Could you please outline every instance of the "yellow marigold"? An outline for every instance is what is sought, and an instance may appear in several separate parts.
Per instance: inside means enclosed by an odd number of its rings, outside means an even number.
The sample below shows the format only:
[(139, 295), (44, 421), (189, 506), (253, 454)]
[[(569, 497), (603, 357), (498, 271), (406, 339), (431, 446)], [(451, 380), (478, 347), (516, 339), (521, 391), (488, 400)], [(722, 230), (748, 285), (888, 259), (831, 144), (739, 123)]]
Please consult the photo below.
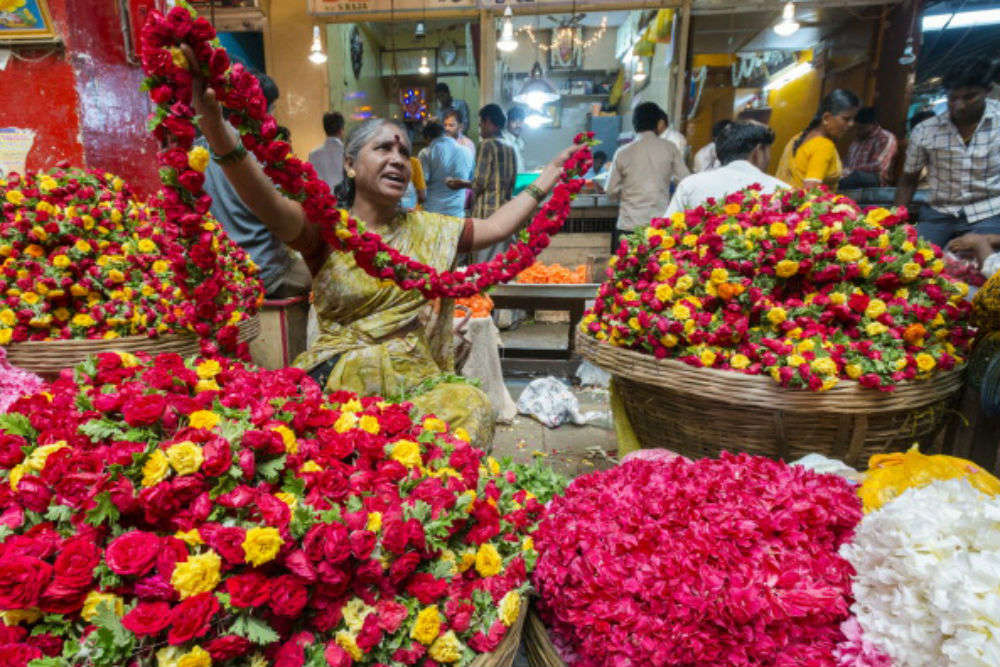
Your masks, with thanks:
[(116, 615), (120, 617), (124, 615), (124, 602), (119, 596), (108, 593), (102, 593), (93, 589), (87, 595), (84, 601), (80, 614), (85, 621), (91, 621), (96, 615), (98, 611), (98, 607), (103, 603), (110, 603)]
[(784, 322), (787, 318), (787, 313), (783, 307), (772, 307), (767, 313), (767, 318), (770, 323), (775, 326)]
[(422, 463), (420, 447), (419, 443), (411, 440), (404, 439), (396, 442), (393, 446), (390, 457), (395, 460), (410, 468), (418, 466)]
[(679, 341), (676, 335), (668, 333), (660, 337), (659, 341), (666, 347), (671, 348), (676, 346)]
[(682, 229), (686, 228), (686, 216), (684, 212), (676, 212), (670, 216), (673, 229)]
[(205, 592), (212, 592), (220, 582), (220, 575), (221, 559), (214, 551), (210, 550), (203, 554), (189, 556), (186, 561), (177, 563), (171, 577), (171, 584), (183, 599)]
[(475, 566), (477, 551), (469, 549), (462, 553), (461, 558), (458, 564), (458, 570), (463, 573), (470, 569), (474, 564)]
[(891, 212), (889, 210), (879, 207), (881, 208), (875, 208), (869, 211), (866, 215), (866, 220), (869, 224), (878, 225), (887, 217), (891, 216)]
[(927, 262), (935, 258), (935, 252), (929, 248), (921, 248), (918, 252)]
[(888, 327), (880, 322), (870, 322), (865, 328), (866, 334), (870, 337), (878, 336), (884, 333), (888, 330)]
[(653, 238), (658, 237), (662, 240), (664, 233), (662, 229), (658, 229), (651, 226), (644, 229), (644, 236), (647, 241), (651, 241)]
[(142, 468), (143, 477), (141, 483), (145, 487), (151, 486), (163, 480), (170, 470), (170, 464), (166, 455), (163, 450), (158, 448), (152, 452)]
[(381, 528), (382, 524), (382, 513), (376, 511), (367, 514), (366, 530), (374, 532), (378, 532)]
[(782, 222), (775, 222), (770, 225), (769, 230), (769, 235), (773, 238), (779, 238), (788, 236), (790, 232), (786, 224)]
[(689, 308), (685, 304), (678, 303), (673, 306), (671, 313), (673, 318), (679, 320), (688, 320), (691, 316), (691, 312)]
[(447, 429), (445, 422), (437, 418), (429, 417), (424, 419), (422, 426), (424, 430), (437, 433), (444, 433)]
[(199, 646), (194, 646), (188, 653), (181, 656), (178, 662), (178, 667), (211, 667), (212, 661), (210, 654)]
[(465, 442), (471, 442), (471, 437), (467, 431), (467, 430), (461, 427), (457, 427), (453, 432), (454, 437)]
[(749, 366), (751, 362), (747, 356), (738, 353), (732, 356), (729, 361), (730, 366), (735, 369), (740, 370), (745, 368)]
[(36, 293), (31, 291), (26, 291), (21, 296), (21, 300), (26, 303), (30, 305), (34, 305), (38, 303), (42, 298)]
[(694, 284), (694, 278), (689, 275), (682, 275), (676, 282), (674, 287), (676, 292), (685, 292), (691, 288)]
[(209, 410), (199, 410), (191, 413), (188, 417), (189, 419), (189, 424), (192, 428), (205, 429), (210, 430), (217, 426), (221, 419), (219, 415)]
[(534, 550), (533, 536), (526, 536), (522, 542), (521, 549), (526, 552)]
[(519, 592), (515, 590), (511, 590), (502, 598), (499, 607), (499, 618), (506, 626), (510, 627), (517, 619), (520, 613), (521, 605), (521, 597)]
[(488, 577), (496, 575), (502, 570), (503, 562), (501, 557), (495, 546), (488, 542), (480, 545), (476, 554), (476, 571), (483, 577)]
[(17, 317), (13, 310), (6, 308), (0, 311), (0, 323), (8, 327), (12, 327), (16, 325), (17, 321)]
[(858, 261), (863, 255), (862, 251), (856, 246), (848, 244), (839, 248), (836, 253), (838, 260), (846, 263)]
[(377, 417), (370, 415), (363, 415), (359, 421), (359, 428), (371, 434), (376, 435), (380, 432), (380, 426)]
[(857, 364), (849, 364), (845, 366), (845, 371), (849, 378), (856, 379), (863, 374), (863, 370), (861, 366)]
[(429, 655), (435, 662), (447, 664), (457, 662), (461, 659), (462, 652), (462, 645), (452, 629), (447, 632), (436, 639), (429, 649)]
[(5, 195), (6, 200), (11, 203), (15, 205), (19, 205), (23, 203), (25, 197), (21, 191), (17, 190), (9, 190)]
[(794, 354), (789, 355), (787, 359), (788, 365), (796, 367), (800, 366), (805, 363), (805, 359), (800, 355), (792, 353)]
[(877, 318), (886, 312), (887, 306), (885, 302), (879, 299), (872, 299), (869, 303), (865, 311), (865, 315), (870, 318), (873, 319)]
[(183, 541), (189, 546), (199, 546), (204, 544), (204, 542), (196, 528), (186, 531), (177, 531), (174, 536), (175, 537)]
[(711, 271), (710, 276), (710, 281), (717, 284), (722, 283), (727, 281), (729, 277), (728, 271), (723, 268), (716, 268)]
[(442, 621), (441, 615), (438, 609), (437, 605), (431, 605), (424, 608), (418, 613), (410, 632), (410, 637), (425, 645), (431, 645), (439, 634)]
[(686, 234), (682, 239), (682, 244), (689, 247), (693, 247), (697, 244), (698, 236), (694, 234)]
[(354, 428), (357, 423), (357, 416), (352, 412), (342, 412), (338, 418), (334, 425), (334, 430), (338, 433), (344, 433)]
[(195, 386), (195, 392), (200, 393), (212, 391), (218, 391), (220, 388), (213, 378), (206, 380), (199, 380)]
[(74, 244), (74, 248), (81, 253), (87, 253), (91, 252), (92, 248), (89, 242), (83, 239), (78, 239)]
[(848, 296), (840, 292), (833, 292), (829, 294), (830, 302), (835, 305), (843, 305), (848, 301)]
[(356, 643), (355, 637), (345, 631), (341, 631), (336, 634), (335, 640), (338, 645), (351, 656), (352, 660), (359, 661), (363, 658), (363, 653)]
[(927, 353), (919, 353), (915, 358), (918, 369), (922, 372), (927, 373), (934, 369), (937, 363), (933, 356)]
[(167, 447), (166, 455), (172, 468), (180, 475), (186, 475), (193, 474), (198, 471), (204, 460), (202, 449), (200, 446), (190, 441), (184, 441)]
[(298, 444), (296, 436), (294, 432), (284, 424), (281, 424), (276, 426), (272, 426), (271, 430), (279, 434), (282, 439), (285, 450), (288, 454), (295, 455), (298, 451)]
[(674, 276), (677, 271), (677, 265), (673, 263), (665, 263), (661, 265), (656, 277), (658, 281), (665, 281)]
[(299, 469), (299, 473), (309, 473), (322, 471), (322, 467), (318, 465), (314, 460), (308, 460), (302, 464)]
[(208, 164), (209, 158), (209, 154), (207, 150), (200, 146), (194, 146), (188, 153), (188, 164), (191, 169), (200, 172), (204, 172)]
[(71, 324), (78, 327), (91, 327), (96, 324), (95, 320), (90, 315), (83, 313), (78, 313), (71, 319)]
[(629, 327), (638, 332), (641, 328), (638, 318), (633, 316), (633, 317), (629, 318), (628, 323)]
[(668, 284), (662, 283), (655, 288), (655, 297), (662, 302), (666, 302), (670, 301), (673, 295), (673, 288)]
[(817, 373), (821, 375), (835, 375), (837, 372), (836, 362), (830, 357), (822, 357), (814, 360), (811, 364), (811, 368)]
[(777, 263), (775, 269), (776, 273), (779, 277), (788, 278), (796, 274), (799, 268), (799, 262), (792, 260), (782, 260)]
[(724, 205), (723, 210), (726, 214), (730, 216), (734, 216), (738, 214), (741, 209), (739, 204), (734, 203), (731, 203)]
[(272, 560), (277, 556), (284, 542), (276, 528), (269, 527), (254, 527), (247, 530), (242, 546), (246, 561), (254, 566), (259, 566)]
[(58, 268), (67, 268), (71, 265), (71, 261), (67, 255), (63, 254), (59, 254), (51, 258), (52, 265)]
[(197, 364), (196, 369), (197, 376), (202, 379), (209, 379), (213, 378), (221, 372), (221, 366), (219, 362), (213, 359), (206, 359)]
[(699, 359), (703, 366), (707, 367), (711, 367), (715, 362), (717, 356), (715, 352), (706, 349), (701, 352), (699, 356)]
[(165, 260), (155, 260), (152, 265), (152, 270), (157, 273), (162, 274), (168, 272), (170, 268), (170, 264)]

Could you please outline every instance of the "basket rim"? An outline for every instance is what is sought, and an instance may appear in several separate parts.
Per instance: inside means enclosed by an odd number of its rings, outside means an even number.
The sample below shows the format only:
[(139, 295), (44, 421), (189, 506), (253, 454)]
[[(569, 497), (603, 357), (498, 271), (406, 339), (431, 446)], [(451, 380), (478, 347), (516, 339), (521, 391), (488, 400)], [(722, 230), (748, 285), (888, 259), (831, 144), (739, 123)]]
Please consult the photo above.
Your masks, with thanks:
[(766, 375), (751, 375), (722, 369), (696, 368), (674, 358), (658, 359), (648, 354), (610, 345), (579, 330), (575, 333), (577, 349), (582, 356), (611, 374), (637, 382), (682, 393), (692, 393), (695, 388), (705, 389), (698, 394), (731, 405), (756, 404), (787, 412), (867, 413), (876, 411), (912, 409), (936, 403), (957, 392), (962, 386), (964, 367), (936, 373), (928, 380), (900, 382), (892, 392), (883, 392), (863, 387), (857, 382), (843, 379), (831, 389), (821, 392), (783, 388)]

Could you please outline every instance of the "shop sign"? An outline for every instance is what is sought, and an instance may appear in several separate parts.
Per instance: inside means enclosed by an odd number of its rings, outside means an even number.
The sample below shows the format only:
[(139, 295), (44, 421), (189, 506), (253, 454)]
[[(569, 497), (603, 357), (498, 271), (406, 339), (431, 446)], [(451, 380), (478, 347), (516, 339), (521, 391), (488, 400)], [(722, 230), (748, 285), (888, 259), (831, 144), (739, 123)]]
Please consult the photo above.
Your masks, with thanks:
[(358, 14), (406, 14), (421, 13), (425, 11), (429, 14), (440, 11), (473, 10), (477, 8), (477, 0), (309, 0), (309, 10), (312, 15), (329, 17)]

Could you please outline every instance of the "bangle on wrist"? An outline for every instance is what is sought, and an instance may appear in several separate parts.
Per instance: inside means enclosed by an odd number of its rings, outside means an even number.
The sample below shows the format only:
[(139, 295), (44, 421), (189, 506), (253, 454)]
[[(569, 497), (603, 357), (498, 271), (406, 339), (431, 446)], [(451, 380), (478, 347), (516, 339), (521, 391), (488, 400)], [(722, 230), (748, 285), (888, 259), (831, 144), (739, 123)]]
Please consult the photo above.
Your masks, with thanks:
[(546, 198), (547, 194), (534, 184), (530, 184), (524, 188), (524, 192), (528, 193), (532, 197), (536, 200), (536, 202), (540, 203)]
[(236, 147), (223, 155), (217, 155), (214, 151), (210, 150), (210, 154), (213, 161), (223, 166), (237, 163), (247, 155), (247, 150), (242, 143), (237, 143)]

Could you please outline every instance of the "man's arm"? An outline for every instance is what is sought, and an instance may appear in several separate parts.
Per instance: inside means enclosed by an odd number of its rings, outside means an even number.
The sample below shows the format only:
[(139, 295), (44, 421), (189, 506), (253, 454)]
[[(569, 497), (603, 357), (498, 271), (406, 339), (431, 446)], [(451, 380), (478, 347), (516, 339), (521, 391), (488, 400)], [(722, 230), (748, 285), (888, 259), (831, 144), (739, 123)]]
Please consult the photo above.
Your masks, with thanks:
[(904, 172), (900, 177), (896, 187), (896, 195), (894, 203), (897, 206), (904, 206), (909, 209), (911, 205), (919, 182), (920, 172), (912, 173)]
[(617, 153), (613, 158), (607, 182), (605, 188), (605, 192), (610, 199), (614, 200), (619, 200), (621, 193), (621, 186), (620, 157)]
[(929, 162), (927, 151), (921, 144), (925, 133), (921, 130), (924, 124), (920, 124), (911, 134), (904, 162), (903, 172), (900, 177), (896, 190), (895, 205), (910, 207), (919, 182), (921, 172)]

